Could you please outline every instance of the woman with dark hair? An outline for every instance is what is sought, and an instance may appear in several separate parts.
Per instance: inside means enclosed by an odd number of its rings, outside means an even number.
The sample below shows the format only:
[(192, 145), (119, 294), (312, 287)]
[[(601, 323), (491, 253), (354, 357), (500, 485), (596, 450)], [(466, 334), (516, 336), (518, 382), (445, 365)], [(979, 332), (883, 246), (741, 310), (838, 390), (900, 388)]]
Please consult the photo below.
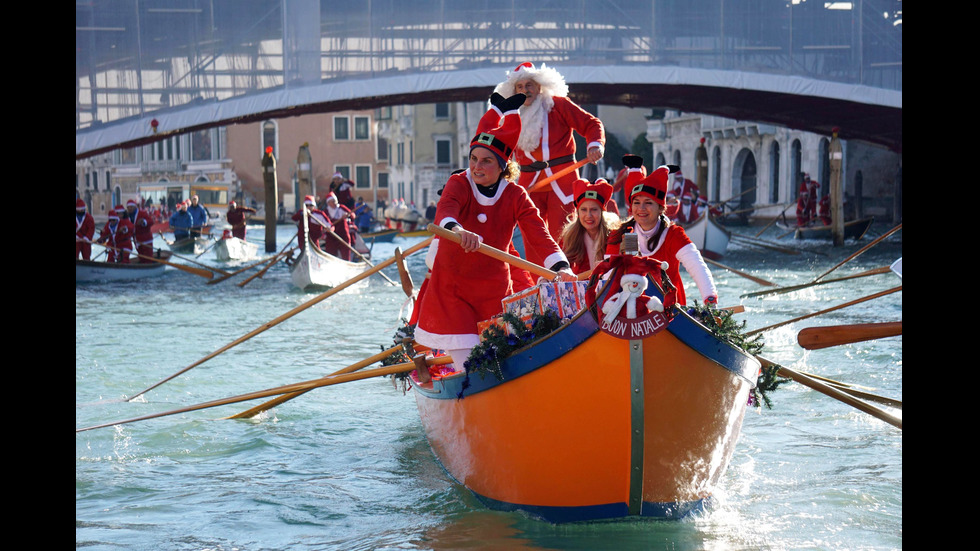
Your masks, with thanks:
[(677, 304), (686, 305), (686, 298), (679, 268), (681, 263), (694, 280), (700, 292), (703, 303), (709, 305), (717, 305), (717, 292), (712, 276), (696, 246), (691, 242), (682, 227), (671, 222), (665, 212), (665, 202), (670, 171), (669, 166), (661, 166), (645, 177), (641, 173), (640, 158), (634, 155), (625, 155), (624, 162), (630, 167), (624, 187), (628, 197), (627, 205), (631, 216), (619, 228), (610, 234), (606, 252), (611, 255), (618, 254), (623, 237), (627, 233), (637, 233), (640, 256), (649, 256), (668, 263), (667, 274), (671, 282), (677, 289)]

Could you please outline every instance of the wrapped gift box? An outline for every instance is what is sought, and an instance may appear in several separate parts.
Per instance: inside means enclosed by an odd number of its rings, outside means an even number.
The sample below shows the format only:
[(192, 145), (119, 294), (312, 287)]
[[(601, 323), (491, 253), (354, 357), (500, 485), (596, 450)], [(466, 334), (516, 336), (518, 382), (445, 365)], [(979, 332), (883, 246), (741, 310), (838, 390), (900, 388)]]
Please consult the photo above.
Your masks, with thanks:
[(587, 285), (586, 281), (576, 282), (544, 282), (518, 293), (505, 297), (502, 301), (503, 313), (514, 313), (528, 324), (533, 315), (553, 311), (562, 319), (571, 318), (585, 306), (585, 292)]

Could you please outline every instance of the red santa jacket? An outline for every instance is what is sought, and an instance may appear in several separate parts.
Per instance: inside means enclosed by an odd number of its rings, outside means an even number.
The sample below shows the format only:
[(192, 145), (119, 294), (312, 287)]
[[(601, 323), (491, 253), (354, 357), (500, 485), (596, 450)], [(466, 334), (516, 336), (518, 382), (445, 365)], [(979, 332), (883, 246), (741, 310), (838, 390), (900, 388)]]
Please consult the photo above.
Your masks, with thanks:
[(125, 218), (121, 218), (114, 225), (112, 221), (107, 222), (101, 231), (98, 241), (119, 249), (133, 250), (133, 237), (135, 233), (135, 228), (132, 222)]
[[(541, 144), (534, 151), (528, 152), (518, 148), (512, 157), (523, 167), (537, 161), (548, 161), (575, 154), (573, 130), (583, 136), (590, 147), (597, 145), (604, 146), (605, 141), (603, 125), (600, 120), (583, 109), (566, 97), (554, 97), (554, 106), (548, 114), (548, 122), (543, 126)], [(551, 183), (552, 190), (566, 203), (570, 203), (573, 183), (579, 178), (577, 169)], [(539, 171), (531, 172), (522, 171), (518, 183), (526, 189), (533, 185), (537, 180), (542, 179), (565, 167), (566, 163)]]
[[(650, 256), (659, 261), (664, 261), (668, 263), (667, 275), (670, 281), (677, 290), (676, 299), (677, 304), (686, 305), (686, 297), (679, 269), (680, 262), (676, 254), (684, 247), (692, 243), (682, 228), (675, 224), (670, 224), (665, 231), (667, 236), (660, 238), (660, 245), (654, 244), (654, 249), (649, 255), (645, 254), (646, 250), (646, 244), (640, 244), (640, 255), (645, 256)], [(620, 255), (620, 247), (624, 233), (635, 233), (635, 221), (631, 220), (622, 225), (619, 230), (611, 232), (609, 237), (606, 251), (608, 255)], [(654, 274), (655, 280), (660, 276)]]
[(134, 239), (137, 244), (152, 244), (153, 238), (152, 226), (153, 222), (152, 218), (146, 210), (138, 208), (133, 217), (127, 211), (126, 220), (131, 222), (134, 227)]
[(95, 229), (95, 224), (93, 216), (87, 212), (86, 212), (80, 222), (76, 214), (76, 237), (86, 239), (91, 241), (93, 237)]
[[(421, 310), (415, 337), (420, 344), (436, 349), (451, 349), (472, 347), (478, 345), (477, 323), (502, 313), (501, 299), (512, 293), (510, 271), (507, 264), (478, 252), (466, 253), (457, 244), (437, 239), (432, 245), (436, 250), (426, 291), (417, 306)], [(509, 251), (515, 226), (520, 227), (525, 247), (536, 247), (548, 267), (567, 259), (548, 232), (536, 208), (524, 188), (502, 180), (494, 197), (486, 197), (478, 191), (467, 170), (449, 177), (437, 207), (436, 223), (441, 226), (454, 221), (483, 238), (483, 243), (503, 251)]]

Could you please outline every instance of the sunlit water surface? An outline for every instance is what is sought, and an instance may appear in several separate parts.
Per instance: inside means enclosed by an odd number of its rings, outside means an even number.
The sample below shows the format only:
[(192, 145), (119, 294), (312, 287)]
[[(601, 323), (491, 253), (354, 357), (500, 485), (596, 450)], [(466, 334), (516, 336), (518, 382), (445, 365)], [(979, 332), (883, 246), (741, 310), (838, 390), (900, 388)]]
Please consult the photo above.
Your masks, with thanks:
[[(445, 473), (427, 446), (413, 396), (385, 379), (371, 379), (315, 390), (250, 420), (222, 420), (261, 402), (245, 402), (76, 433), (76, 547), (89, 549), (194, 550), (563, 549), (567, 550), (898, 549), (902, 547), (902, 431), (840, 402), (793, 382), (772, 393), (773, 409), (751, 409), (746, 416), (735, 454), (710, 510), (680, 521), (638, 521), (553, 525), (520, 514), (490, 511)], [(243, 287), (236, 285), (254, 270), (218, 284), (170, 267), (162, 277), (133, 282), (76, 284), (76, 429), (166, 411), (323, 376), (390, 346), (406, 294), (378, 277), (330, 297), (129, 402), (123, 400), (318, 296), (292, 287), (287, 267), (281, 263)], [(902, 320), (902, 292), (767, 331), (763, 356), (795, 369), (873, 388), (875, 393), (902, 400), (902, 336), (806, 352), (795, 341), (804, 327)], [(735, 273), (712, 267), (724, 307), (743, 303), (747, 330), (765, 327), (901, 285), (901, 279), (890, 273), (765, 297), (738, 298), (763, 287)], [(808, 251), (795, 256), (733, 242), (722, 264), (784, 286), (809, 282), (891, 228), (877, 224), (865, 239), (835, 249), (827, 243), (779, 242)], [(830, 279), (889, 265), (902, 255), (901, 231), (832, 272)], [(376, 263), (421, 240), (400, 238), (372, 247)], [(425, 276), (422, 254), (407, 260), (417, 287)], [(291, 226), (278, 227), (278, 249), (295, 234)], [(262, 240), (264, 227), (250, 227), (250, 238)], [(210, 251), (197, 261), (219, 266)], [(760, 228), (732, 228), (750, 236)], [(774, 241), (779, 232), (771, 230), (763, 237)], [(395, 267), (384, 272), (397, 282)]]

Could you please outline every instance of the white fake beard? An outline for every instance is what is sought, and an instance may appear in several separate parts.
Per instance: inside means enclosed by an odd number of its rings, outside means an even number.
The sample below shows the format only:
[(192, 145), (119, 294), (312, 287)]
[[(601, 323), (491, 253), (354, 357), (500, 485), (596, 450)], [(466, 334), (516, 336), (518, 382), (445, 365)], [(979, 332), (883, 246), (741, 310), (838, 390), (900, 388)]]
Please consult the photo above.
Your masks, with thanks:
[(544, 126), (547, 122), (547, 116), (554, 104), (553, 98), (549, 95), (542, 94), (529, 106), (524, 106), (520, 107), (522, 128), (517, 144), (518, 148), (529, 153), (537, 149), (540, 145)]

